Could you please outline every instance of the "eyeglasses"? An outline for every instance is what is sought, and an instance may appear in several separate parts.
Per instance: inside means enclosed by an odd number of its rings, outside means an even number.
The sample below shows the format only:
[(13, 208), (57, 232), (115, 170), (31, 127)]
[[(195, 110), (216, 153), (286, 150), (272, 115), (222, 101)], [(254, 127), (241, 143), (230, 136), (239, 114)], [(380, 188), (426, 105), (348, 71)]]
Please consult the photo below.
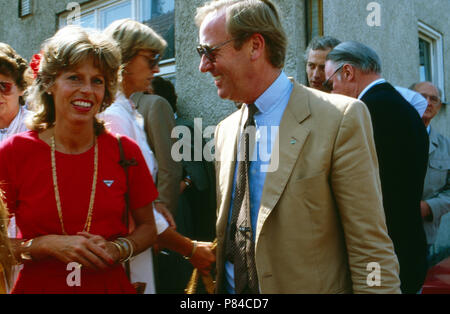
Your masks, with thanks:
[(11, 95), (12, 91), (13, 83), (7, 82), (0, 82), (0, 92), (7, 96)]
[(200, 57), (201, 58), (204, 54), (211, 62), (215, 62), (217, 60), (216, 59), (213, 53), (215, 51), (227, 44), (238, 38), (233, 38), (229, 40), (228, 40), (217, 45), (213, 47), (210, 47), (210, 46), (206, 44), (202, 44), (197, 46), (197, 51)]
[(162, 56), (160, 54), (156, 54), (152, 57), (151, 57), (147, 55), (141, 54), (137, 54), (146, 58), (148, 62), (149, 68), (152, 69), (156, 66), (158, 65), (161, 60)]
[(435, 105), (439, 104), (440, 100), (440, 98), (436, 96), (427, 94), (425, 93), (421, 93), (422, 96), (428, 100), (431, 104)]
[(331, 82), (331, 80), (336, 73), (337, 73), (343, 68), (344, 64), (341, 64), (336, 70), (322, 85), (326, 90), (331, 91), (333, 90), (333, 86)]

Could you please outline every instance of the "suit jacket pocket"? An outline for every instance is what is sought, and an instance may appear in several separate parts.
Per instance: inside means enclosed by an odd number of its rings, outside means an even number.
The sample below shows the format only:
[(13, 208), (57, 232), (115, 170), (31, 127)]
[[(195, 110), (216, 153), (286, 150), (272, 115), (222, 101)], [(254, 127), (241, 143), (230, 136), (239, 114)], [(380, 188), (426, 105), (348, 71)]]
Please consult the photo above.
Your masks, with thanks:
[(429, 163), (428, 174), (427, 172), (428, 179), (427, 181), (432, 185), (433, 191), (438, 192), (447, 184), (447, 177), (450, 170), (450, 159), (430, 159)]

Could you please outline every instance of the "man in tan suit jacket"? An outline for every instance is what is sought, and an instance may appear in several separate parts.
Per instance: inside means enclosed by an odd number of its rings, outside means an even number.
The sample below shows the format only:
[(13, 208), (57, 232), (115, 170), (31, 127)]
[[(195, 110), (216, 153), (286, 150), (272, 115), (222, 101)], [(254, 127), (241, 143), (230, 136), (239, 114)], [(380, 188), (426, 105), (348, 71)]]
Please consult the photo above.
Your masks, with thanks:
[[(243, 103), (242, 108), (218, 124), (215, 136), (218, 215), (217, 228), (217, 292), (236, 293), (236, 269), (230, 261), (227, 246), (231, 210), (235, 194), (236, 162), (242, 128), (248, 116), (248, 104), (255, 104), (259, 111), (255, 116), (256, 130), (282, 108), (277, 138), (273, 143), (270, 168), (264, 175), (251, 164), (249, 172), (251, 217), (253, 226), (250, 233), (254, 246), (254, 259), (260, 293), (399, 293), (398, 262), (393, 250), (393, 245), (387, 233), (382, 201), (377, 159), (369, 113), (363, 103), (352, 98), (328, 94), (308, 88), (286, 78), (283, 70), (287, 43), (275, 6), (268, 1), (214, 1), (198, 10), (196, 20), (200, 30), (198, 51), (201, 57), (200, 71), (213, 75), (220, 97)], [(289, 93), (274, 94), (281, 81), (288, 88)], [(254, 188), (259, 182), (255, 178), (263, 182), (260, 190)], [(257, 142), (262, 140), (256, 135)]]

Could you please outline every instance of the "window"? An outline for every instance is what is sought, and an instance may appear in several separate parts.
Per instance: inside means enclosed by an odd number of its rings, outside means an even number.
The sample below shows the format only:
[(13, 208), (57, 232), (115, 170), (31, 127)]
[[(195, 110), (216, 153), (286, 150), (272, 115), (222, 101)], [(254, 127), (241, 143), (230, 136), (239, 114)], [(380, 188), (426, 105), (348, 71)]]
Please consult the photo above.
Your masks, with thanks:
[[(88, 28), (94, 28), (102, 30), (118, 19), (129, 18), (139, 21), (151, 27), (167, 41), (168, 45), (164, 55), (160, 63), (161, 75), (169, 78), (174, 76), (176, 70), (175, 59), (175, 27), (174, 0), (104, 0), (100, 1), (93, 1), (81, 7), (81, 15), (80, 22), (81, 26)], [(59, 16), (59, 24), (61, 28), (66, 25), (69, 12), (66, 11)]]
[(306, 16), (307, 26), (307, 31), (308, 39), (307, 37), (308, 42), (315, 37), (319, 36), (323, 36), (323, 0), (305, 0), (306, 4), (306, 10), (307, 18)]
[(444, 78), (443, 48), (443, 42), (442, 35), (435, 30), (421, 22), (419, 22), (419, 59), (420, 81), (430, 81), (441, 89), (443, 93), (442, 97), (443, 101), (445, 99)]
[(32, 14), (32, 0), (19, 0), (19, 17), (21, 18)]

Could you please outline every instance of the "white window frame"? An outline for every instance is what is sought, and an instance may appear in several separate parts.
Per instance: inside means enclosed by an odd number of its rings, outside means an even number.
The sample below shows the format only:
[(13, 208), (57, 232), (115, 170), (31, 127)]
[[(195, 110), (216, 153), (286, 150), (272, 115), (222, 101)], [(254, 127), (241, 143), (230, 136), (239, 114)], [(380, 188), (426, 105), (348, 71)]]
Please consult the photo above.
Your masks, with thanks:
[[(94, 15), (95, 25), (99, 25), (100, 21), (100, 10), (106, 9), (125, 2), (131, 1), (131, 14), (130, 18), (137, 21), (142, 22), (143, 18), (142, 12), (140, 12), (140, 8), (141, 0), (104, 0), (102, 1), (96, 1), (93, 3), (89, 3), (85, 5), (81, 5), (82, 7), (81, 12), (81, 16), (93, 13)], [(168, 78), (172, 77), (176, 75), (176, 58), (170, 58), (160, 62), (160, 73), (158, 73), (158, 76), (162, 76)], [(67, 18), (70, 12), (65, 12), (59, 15), (59, 29), (67, 25)]]
[(442, 34), (420, 21), (418, 23), (418, 28), (419, 38), (429, 43), (430, 45), (431, 67), (431, 77), (432, 83), (439, 87), (442, 92), (442, 102), (446, 99), (445, 95), (444, 72), (443, 44), (443, 38)]

